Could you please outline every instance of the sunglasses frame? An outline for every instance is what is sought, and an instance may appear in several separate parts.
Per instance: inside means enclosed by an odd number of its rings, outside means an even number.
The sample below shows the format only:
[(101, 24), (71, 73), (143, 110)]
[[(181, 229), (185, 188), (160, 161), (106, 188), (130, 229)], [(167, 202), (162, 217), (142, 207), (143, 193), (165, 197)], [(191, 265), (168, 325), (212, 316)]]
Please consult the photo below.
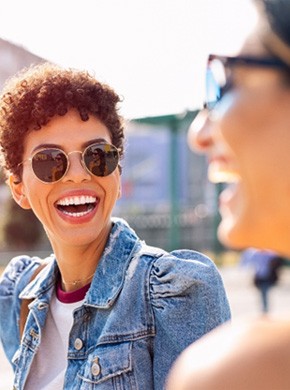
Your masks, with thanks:
[[(20, 163), (19, 162), (19, 166), (24, 164), (28, 160), (32, 166), (32, 170), (36, 178), (41, 182), (45, 184), (53, 184), (58, 182), (64, 178), (68, 171), (70, 166), (70, 161), (69, 156), (74, 153), (78, 153), (81, 154), (81, 162), (82, 166), (85, 170), (87, 172), (91, 175), (97, 177), (104, 177), (108, 176), (114, 172), (118, 166), (120, 160), (119, 149), (115, 146), (109, 143), (102, 142), (100, 143), (94, 143), (88, 146), (82, 151), (78, 151), (78, 150), (67, 153), (63, 150), (59, 148), (49, 147), (45, 147), (36, 151), (33, 155)], [(62, 176), (58, 179), (53, 181), (45, 181), (38, 177), (33, 167), (33, 160), (36, 155), (47, 150), (51, 150), (59, 152), (65, 156), (67, 162), (67, 166), (65, 171)], [(95, 175), (87, 166), (85, 162), (85, 155), (88, 149), (94, 147), (99, 147), (102, 146), (108, 146), (112, 149), (117, 153), (117, 163), (115, 167), (109, 174), (103, 175)]]
[[(232, 67), (237, 65), (242, 66), (271, 67), (285, 70), (289, 72), (290, 68), (287, 64), (278, 58), (270, 57), (266, 58), (250, 56), (223, 56), (214, 54), (210, 54), (208, 58), (207, 64), (206, 87), (206, 94), (207, 96), (209, 91), (208, 84), (208, 73), (211, 72), (211, 79), (215, 81), (215, 87), (218, 87), (220, 92), (218, 97), (215, 101), (211, 101), (210, 102), (206, 95), (206, 99), (204, 103), (204, 109), (212, 110), (216, 104), (220, 101), (225, 93), (223, 93), (223, 89), (228, 90), (227, 86), (230, 87), (230, 83), (227, 82), (227, 74), (226, 70)], [(220, 61), (220, 62), (224, 68), (225, 72), (224, 72), (226, 80), (224, 85), (222, 86), (217, 82), (214, 76), (214, 72), (211, 71), (211, 65), (213, 61)]]

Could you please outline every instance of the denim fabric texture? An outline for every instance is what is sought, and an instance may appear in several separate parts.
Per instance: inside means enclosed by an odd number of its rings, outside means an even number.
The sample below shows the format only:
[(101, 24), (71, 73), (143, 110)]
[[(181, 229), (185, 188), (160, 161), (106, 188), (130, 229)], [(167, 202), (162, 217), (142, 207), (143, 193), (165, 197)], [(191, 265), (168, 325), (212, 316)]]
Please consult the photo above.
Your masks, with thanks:
[[(168, 372), (173, 362), (185, 347), (220, 324), (230, 319), (230, 309), (222, 280), (216, 267), (210, 259), (200, 253), (189, 250), (178, 250), (168, 253), (160, 249), (147, 246), (122, 219), (113, 219), (114, 224), (104, 252), (82, 306), (74, 312), (74, 322), (69, 339), (67, 368), (64, 389), (75, 390), (122, 390), (139, 389), (137, 390), (163, 389)], [(31, 276), (42, 260), (34, 257), (20, 256), (11, 260), (0, 280), (0, 336), (7, 356), (13, 366), (15, 374), (14, 388), (20, 390), (24, 388), (30, 365), (39, 345), (51, 298), (59, 273), (55, 257), (51, 254), (51, 263), (38, 274), (35, 280), (28, 284)], [(33, 299), (21, 342), (19, 338), (19, 315), (21, 299)]]

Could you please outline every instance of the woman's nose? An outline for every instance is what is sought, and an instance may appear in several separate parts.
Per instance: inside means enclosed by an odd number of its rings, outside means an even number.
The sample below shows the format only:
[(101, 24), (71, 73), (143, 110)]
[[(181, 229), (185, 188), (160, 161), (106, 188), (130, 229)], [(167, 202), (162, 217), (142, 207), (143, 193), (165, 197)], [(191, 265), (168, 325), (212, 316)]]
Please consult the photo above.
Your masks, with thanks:
[(193, 151), (201, 153), (205, 153), (212, 143), (211, 132), (210, 127), (210, 121), (208, 113), (208, 110), (204, 109), (199, 112), (193, 121), (189, 129), (188, 134), (188, 142), (189, 146)]
[(81, 152), (71, 152), (68, 154), (69, 160), (69, 167), (67, 173), (64, 178), (65, 181), (80, 182), (91, 179), (91, 175), (90, 174), (84, 166), (82, 160), (81, 156)]

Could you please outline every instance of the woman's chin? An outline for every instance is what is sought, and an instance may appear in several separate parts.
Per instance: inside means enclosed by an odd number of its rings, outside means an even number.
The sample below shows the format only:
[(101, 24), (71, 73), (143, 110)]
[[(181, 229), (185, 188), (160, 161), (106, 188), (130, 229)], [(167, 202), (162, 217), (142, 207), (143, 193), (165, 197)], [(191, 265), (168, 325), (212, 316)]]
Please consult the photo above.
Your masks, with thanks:
[(238, 250), (246, 248), (251, 246), (251, 244), (248, 235), (239, 225), (232, 220), (226, 219), (222, 219), (217, 232), (218, 238), (220, 242), (224, 245), (229, 248)]

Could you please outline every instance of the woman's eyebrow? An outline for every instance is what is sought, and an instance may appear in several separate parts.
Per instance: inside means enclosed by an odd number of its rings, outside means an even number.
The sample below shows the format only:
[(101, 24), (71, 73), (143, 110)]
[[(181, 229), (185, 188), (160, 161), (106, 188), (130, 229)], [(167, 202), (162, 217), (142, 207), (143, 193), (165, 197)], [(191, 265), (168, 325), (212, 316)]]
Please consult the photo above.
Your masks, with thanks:
[[(33, 153), (39, 150), (49, 148), (54, 148), (63, 150), (63, 146), (62, 146), (58, 144), (48, 143), (44, 143), (36, 146), (32, 151), (32, 153)], [(86, 147), (95, 143), (102, 143), (107, 142), (109, 141), (103, 138), (95, 138), (97, 139), (92, 139), (85, 142), (81, 145), (81, 149)]]
[(56, 144), (48, 143), (43, 144), (37, 145), (34, 149), (33, 147), (32, 153), (33, 153), (39, 150), (49, 148), (54, 148), (61, 149), (61, 146)]
[(81, 145), (84, 147), (86, 147), (95, 143), (104, 143), (104, 142), (106, 143), (111, 142), (103, 138), (95, 138), (97, 139), (93, 139), (88, 141)]

